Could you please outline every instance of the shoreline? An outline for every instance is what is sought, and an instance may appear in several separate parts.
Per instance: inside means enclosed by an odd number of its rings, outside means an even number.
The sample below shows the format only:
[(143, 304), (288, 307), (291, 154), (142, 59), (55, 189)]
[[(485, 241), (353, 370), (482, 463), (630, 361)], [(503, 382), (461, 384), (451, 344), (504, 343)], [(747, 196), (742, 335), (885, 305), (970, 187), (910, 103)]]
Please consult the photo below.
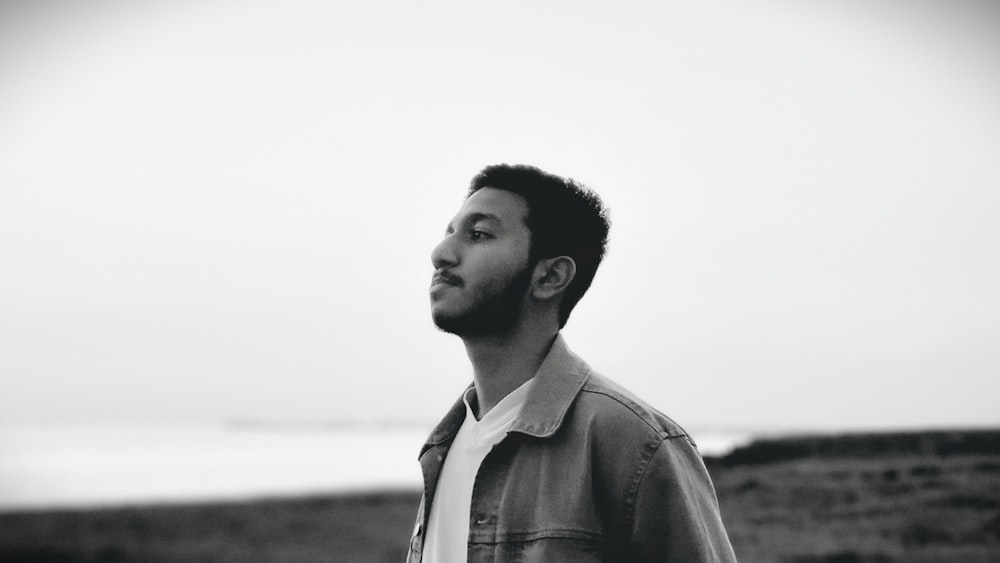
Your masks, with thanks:
[[(877, 457), (805, 457), (744, 465), (710, 465), (724, 523), (740, 562), (804, 561), (829, 563), (846, 561), (919, 562), (944, 561), (991, 562), (1000, 551), (1000, 452), (991, 455), (963, 454), (950, 456), (899, 454)], [(262, 498), (232, 502), (211, 502), (0, 513), (0, 561), (157, 561), (162, 562), (229, 561), (245, 563), (275, 561), (319, 562), (332, 560), (384, 562), (404, 560), (420, 496), (418, 489), (362, 492), (294, 498)]]

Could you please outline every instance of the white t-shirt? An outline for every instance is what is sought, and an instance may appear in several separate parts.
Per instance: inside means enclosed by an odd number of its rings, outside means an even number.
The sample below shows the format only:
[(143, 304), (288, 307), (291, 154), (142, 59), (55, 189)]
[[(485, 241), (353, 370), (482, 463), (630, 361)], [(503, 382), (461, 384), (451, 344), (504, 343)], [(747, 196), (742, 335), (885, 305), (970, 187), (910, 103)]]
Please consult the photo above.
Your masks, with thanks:
[(476, 420), (469, 402), (473, 389), (468, 390), (465, 395), (466, 416), (450, 448), (443, 464), (434, 496), (429, 517), (422, 560), (427, 563), (467, 563), (467, 544), (469, 531), (472, 494), (475, 478), (481, 463), (493, 446), (503, 440), (520, 411), (533, 379), (529, 380), (506, 396), (480, 420)]

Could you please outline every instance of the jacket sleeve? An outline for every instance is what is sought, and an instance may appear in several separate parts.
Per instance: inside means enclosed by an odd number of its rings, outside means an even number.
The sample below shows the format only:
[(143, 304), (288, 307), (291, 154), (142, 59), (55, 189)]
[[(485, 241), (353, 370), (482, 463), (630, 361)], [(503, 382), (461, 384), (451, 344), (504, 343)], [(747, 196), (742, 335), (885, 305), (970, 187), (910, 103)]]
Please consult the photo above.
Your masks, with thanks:
[(735, 556), (721, 519), (714, 487), (700, 455), (686, 436), (662, 436), (657, 444), (651, 446), (652, 452), (645, 464), (638, 467), (634, 476), (631, 527), (631, 545), (636, 562), (736, 562)]

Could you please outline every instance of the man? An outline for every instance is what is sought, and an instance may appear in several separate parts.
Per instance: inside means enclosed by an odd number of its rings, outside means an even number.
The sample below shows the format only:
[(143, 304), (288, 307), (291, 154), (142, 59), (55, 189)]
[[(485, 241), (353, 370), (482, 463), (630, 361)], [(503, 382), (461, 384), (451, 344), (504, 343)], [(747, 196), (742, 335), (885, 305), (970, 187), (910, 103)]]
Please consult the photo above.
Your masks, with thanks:
[(570, 351), (559, 333), (579, 299), (586, 292), (605, 253), (609, 226), (607, 214), (597, 195), (578, 184), (527, 166), (488, 166), (473, 179), (467, 197), (432, 254), (434, 272), (430, 292), (433, 321), (442, 330), (463, 338), (475, 380), (429, 437), (420, 454), (425, 486), (407, 561), (415, 563), (658, 561), (736, 561), (719, 514), (713, 485), (693, 442), (679, 425), (596, 372)]

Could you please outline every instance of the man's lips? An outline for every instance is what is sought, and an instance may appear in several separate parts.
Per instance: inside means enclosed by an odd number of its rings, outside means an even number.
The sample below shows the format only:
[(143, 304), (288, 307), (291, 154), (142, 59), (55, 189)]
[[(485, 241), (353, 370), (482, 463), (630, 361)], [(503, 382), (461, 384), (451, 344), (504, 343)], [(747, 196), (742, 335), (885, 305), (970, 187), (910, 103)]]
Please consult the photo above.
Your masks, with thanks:
[(432, 278), (431, 286), (446, 285), (457, 287), (461, 287), (463, 283), (459, 277), (447, 272), (439, 271), (434, 274)]

